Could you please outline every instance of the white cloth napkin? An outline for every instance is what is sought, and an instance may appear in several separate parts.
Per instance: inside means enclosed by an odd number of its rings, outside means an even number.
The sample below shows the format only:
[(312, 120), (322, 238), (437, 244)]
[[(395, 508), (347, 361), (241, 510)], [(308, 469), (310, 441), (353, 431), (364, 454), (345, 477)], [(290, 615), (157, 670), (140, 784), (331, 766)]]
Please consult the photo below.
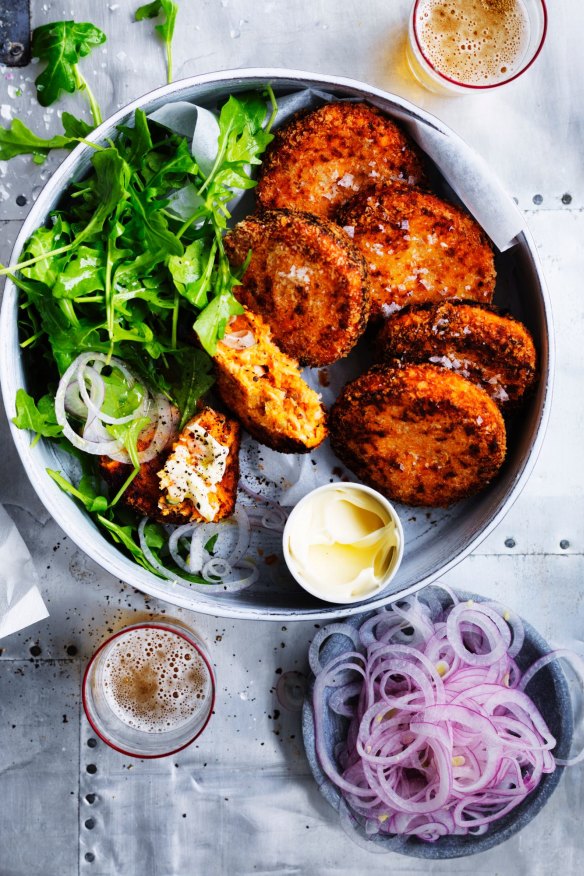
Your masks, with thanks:
[(48, 613), (38, 587), (38, 576), (29, 552), (15, 525), (4, 509), (0, 505), (0, 639), (47, 617)]

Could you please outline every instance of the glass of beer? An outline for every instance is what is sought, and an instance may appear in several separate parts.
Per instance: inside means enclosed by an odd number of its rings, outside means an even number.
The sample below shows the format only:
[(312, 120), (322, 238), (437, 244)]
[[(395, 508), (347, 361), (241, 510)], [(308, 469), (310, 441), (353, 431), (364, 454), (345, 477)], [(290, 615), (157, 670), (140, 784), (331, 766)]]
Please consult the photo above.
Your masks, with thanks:
[(428, 89), (443, 94), (460, 94), (496, 88), (519, 77), (533, 64), (544, 44), (547, 28), (547, 10), (544, 0), (415, 0), (410, 17), (407, 44), (407, 57), (409, 66), (415, 78)]
[(122, 754), (142, 758), (155, 758), (174, 754), (192, 743), (204, 730), (211, 716), (215, 698), (215, 677), (203, 644), (192, 631), (173, 622), (146, 622), (127, 627), (107, 639), (92, 657), (85, 672), (82, 690), (83, 704), (87, 718), (94, 731), (103, 741)]

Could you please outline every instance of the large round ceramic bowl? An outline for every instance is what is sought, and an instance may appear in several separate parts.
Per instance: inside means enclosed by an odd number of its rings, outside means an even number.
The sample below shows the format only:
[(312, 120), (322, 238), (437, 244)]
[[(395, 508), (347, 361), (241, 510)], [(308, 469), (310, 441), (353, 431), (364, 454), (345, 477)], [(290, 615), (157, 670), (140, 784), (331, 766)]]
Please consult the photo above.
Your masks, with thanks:
[[(169, 102), (181, 100), (211, 106), (231, 94), (271, 84), (278, 96), (310, 88), (334, 97), (367, 100), (402, 124), (422, 146), (432, 141), (435, 159), (445, 174), (436, 173), (437, 191), (453, 199), (471, 182), (479, 201), (501, 211), (515, 226), (514, 245), (496, 256), (498, 279), (495, 301), (524, 321), (534, 336), (539, 356), (540, 379), (537, 390), (521, 413), (520, 422), (510, 425), (508, 457), (498, 478), (480, 494), (444, 510), (404, 508), (405, 552), (401, 568), (389, 587), (365, 603), (368, 610), (424, 586), (466, 556), (496, 526), (526, 483), (539, 451), (548, 414), (553, 360), (550, 308), (534, 245), (519, 212), (475, 154), (437, 119), (400, 98), (353, 80), (284, 70), (254, 69), (208, 74), (183, 80), (149, 93), (113, 115), (92, 134), (93, 141), (101, 144), (116, 134), (116, 126), (129, 121), (137, 107), (148, 113)], [(25, 470), (40, 498), (59, 525), (76, 544), (114, 576), (151, 595), (193, 610), (216, 615), (250, 618), (304, 620), (351, 614), (364, 609), (362, 604), (341, 607), (321, 602), (300, 589), (286, 572), (283, 561), (262, 565), (261, 579), (249, 589), (235, 594), (195, 592), (183, 584), (164, 581), (135, 564), (103, 536), (89, 516), (47, 476), (46, 469), (66, 469), (68, 465), (49, 442), (41, 441), (32, 448), (29, 433), (13, 428), (12, 433)], [(16, 390), (26, 385), (25, 366), (20, 352), (17, 321), (19, 296), (13, 282), (7, 281), (2, 309), (0, 367), (4, 400), (9, 418), (14, 416)], [(66, 158), (41, 193), (28, 216), (16, 242), (12, 262), (16, 263), (25, 241), (56, 206), (66, 186), (87, 174), (93, 149), (82, 143)], [(496, 237), (496, 221), (490, 235)]]

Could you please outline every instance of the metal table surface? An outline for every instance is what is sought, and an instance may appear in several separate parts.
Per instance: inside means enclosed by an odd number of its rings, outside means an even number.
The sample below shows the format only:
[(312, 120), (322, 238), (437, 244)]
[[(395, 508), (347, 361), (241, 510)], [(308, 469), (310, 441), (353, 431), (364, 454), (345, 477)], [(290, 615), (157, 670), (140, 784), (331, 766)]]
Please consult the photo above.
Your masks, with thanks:
[[(543, 874), (580, 872), (584, 846), (582, 769), (567, 770), (549, 804), (523, 832), (500, 847), (471, 859), (429, 863), (397, 855), (375, 855), (352, 844), (313, 783), (303, 754), (299, 714), (281, 708), (274, 689), (282, 671), (306, 671), (306, 649), (316, 625), (247, 622), (200, 616), (148, 599), (100, 569), (66, 538), (37, 499), (17, 456), (1, 413), (0, 496), (32, 552), (51, 617), (0, 642), (0, 876), (66, 876), (70, 874), (166, 876), (201, 874), (353, 874), (368, 873)], [(436, 97), (413, 84), (404, 70), (403, 43), (410, 0), (312, 0), (197, 0), (179, 0), (181, 10), (174, 47), (175, 78), (212, 70), (250, 66), (279, 66), (355, 77), (408, 98), (443, 119), (489, 162), (524, 212), (540, 252), (553, 303), (557, 344), (557, 375), (551, 419), (541, 456), (527, 487), (505, 519), (476, 552), (447, 575), (447, 583), (497, 597), (525, 616), (548, 640), (584, 651), (584, 611), (581, 585), (584, 569), (584, 470), (581, 456), (584, 299), (580, 288), (584, 271), (584, 175), (581, 152), (584, 130), (584, 6), (577, 0), (550, 4), (550, 30), (544, 53), (525, 77), (495, 92), (454, 99)], [(127, 760), (93, 738), (80, 706), (80, 680), (85, 661), (106, 634), (132, 621), (160, 615), (185, 618), (207, 641), (219, 677), (216, 713), (201, 741), (174, 757), (156, 762)], [(32, 0), (33, 24), (71, 17), (94, 22), (108, 33), (107, 46), (94, 52), (84, 69), (106, 114), (165, 81), (164, 56), (148, 22), (132, 23), (137, 0), (94, 3), (89, 0)], [(24, 157), (0, 163), (0, 260), (7, 260), (22, 217), (61, 156), (54, 155), (40, 168)], [(0, 114), (4, 124), (17, 115), (37, 131), (55, 132), (58, 112), (80, 104), (73, 98), (43, 111), (34, 99), (35, 62), (24, 68), (0, 68)]]

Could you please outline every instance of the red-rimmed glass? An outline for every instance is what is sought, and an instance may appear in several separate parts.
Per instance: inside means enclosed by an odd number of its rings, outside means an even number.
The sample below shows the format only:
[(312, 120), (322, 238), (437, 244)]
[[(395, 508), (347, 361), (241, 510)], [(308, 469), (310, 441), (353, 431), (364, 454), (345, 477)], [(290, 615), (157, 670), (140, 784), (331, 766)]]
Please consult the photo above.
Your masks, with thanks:
[[(410, 68), (415, 78), (428, 89), (445, 94), (462, 94), (474, 91), (488, 91), (517, 79), (532, 65), (542, 50), (546, 38), (548, 17), (545, 0), (518, 0), (518, 4), (523, 10), (526, 20), (526, 30), (525, 39), (514, 63), (499, 77), (490, 80), (484, 84), (463, 81), (452, 75), (445, 69), (439, 69), (429, 56), (421, 38), (419, 24), (425, 8), (429, 5), (429, 0), (415, 0), (410, 16), (407, 46), (407, 57)], [(454, 0), (454, 6), (464, 5), (465, 0)]]
[[(91, 659), (85, 671), (82, 687), (83, 706), (89, 723), (98, 737), (115, 750), (125, 755), (140, 758), (157, 758), (172, 755), (185, 748), (197, 739), (207, 726), (214, 708), (216, 688), (215, 676), (204, 645), (198, 637), (188, 628), (169, 622), (145, 622), (126, 627), (103, 642)], [(123, 709), (116, 709), (111, 694), (106, 691), (105, 679), (108, 660), (116, 659), (121, 645), (128, 645), (127, 654), (131, 654), (138, 635), (143, 643), (149, 636), (170, 649), (177, 647), (181, 653), (189, 654), (199, 679), (197, 689), (198, 696), (193, 701), (190, 714), (173, 723), (166, 729), (146, 729), (127, 722)], [(184, 703), (183, 711), (189, 712), (188, 702)]]

